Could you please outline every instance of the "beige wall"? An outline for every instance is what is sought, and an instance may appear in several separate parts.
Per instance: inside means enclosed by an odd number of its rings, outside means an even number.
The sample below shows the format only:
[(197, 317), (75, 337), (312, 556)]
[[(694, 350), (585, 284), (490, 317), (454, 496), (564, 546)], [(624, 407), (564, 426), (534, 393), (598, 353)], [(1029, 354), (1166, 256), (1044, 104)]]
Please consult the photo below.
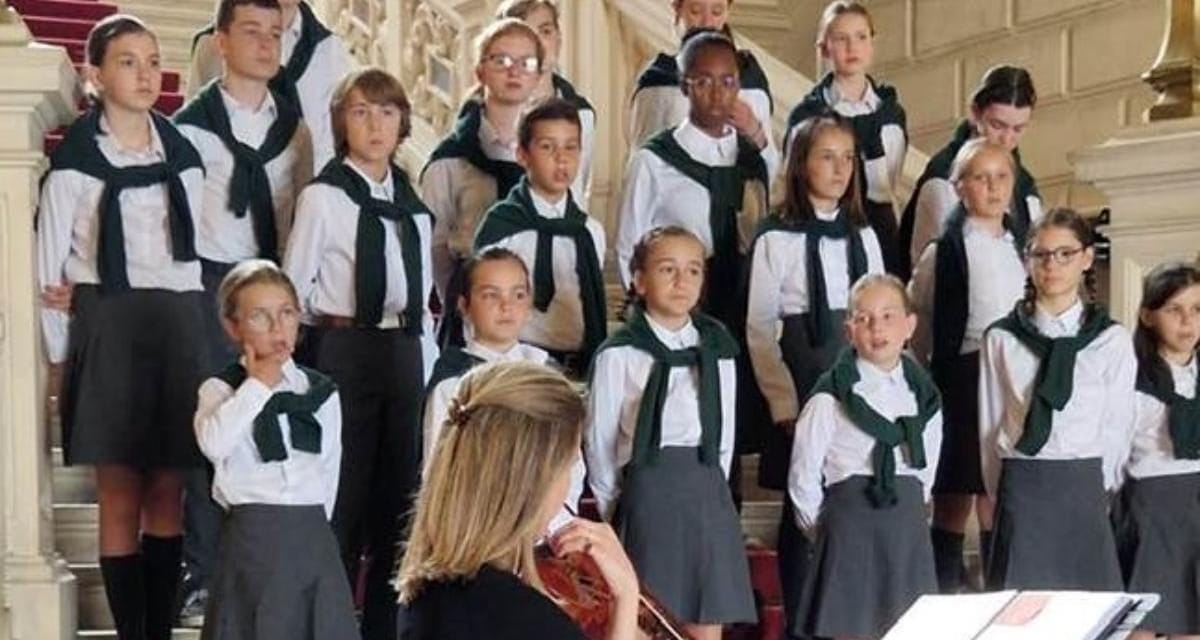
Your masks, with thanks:
[[(1022, 147), (1024, 161), (1037, 178), (1048, 202), (1091, 208), (1104, 202), (1100, 193), (1073, 180), (1068, 153), (1103, 142), (1121, 127), (1141, 122), (1141, 113), (1152, 101), (1152, 94), (1138, 77), (1154, 60), (1162, 34), (1165, 4), (1160, 0), (866, 0), (878, 27), (875, 76), (896, 85), (909, 116), (910, 133), (916, 147), (932, 154), (943, 145), (957, 120), (962, 117), (969, 95), (984, 70), (1001, 61), (1025, 66), (1032, 72), (1041, 100)], [(824, 0), (738, 0), (734, 8), (734, 24), (802, 72), (816, 77), (817, 69), (812, 42)], [(780, 24), (790, 25), (790, 37), (781, 36)]]

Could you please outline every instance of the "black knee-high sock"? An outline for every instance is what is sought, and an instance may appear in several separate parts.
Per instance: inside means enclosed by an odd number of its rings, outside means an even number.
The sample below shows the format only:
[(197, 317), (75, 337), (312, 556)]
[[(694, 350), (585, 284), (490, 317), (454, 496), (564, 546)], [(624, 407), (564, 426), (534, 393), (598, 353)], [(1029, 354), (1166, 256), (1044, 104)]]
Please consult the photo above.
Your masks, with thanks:
[(143, 575), (141, 553), (122, 556), (102, 556), (99, 563), (110, 610), (113, 616), (119, 640), (146, 640), (145, 616), (146, 610), (146, 595)]
[(935, 567), (940, 592), (949, 594), (956, 593), (962, 588), (964, 580), (963, 551), (965, 535), (936, 527), (931, 527), (931, 538), (934, 554)]
[(173, 624), (177, 613), (175, 607), (181, 571), (182, 536), (160, 537), (147, 534), (143, 534), (141, 541), (145, 590), (146, 615), (146, 640), (170, 640)]

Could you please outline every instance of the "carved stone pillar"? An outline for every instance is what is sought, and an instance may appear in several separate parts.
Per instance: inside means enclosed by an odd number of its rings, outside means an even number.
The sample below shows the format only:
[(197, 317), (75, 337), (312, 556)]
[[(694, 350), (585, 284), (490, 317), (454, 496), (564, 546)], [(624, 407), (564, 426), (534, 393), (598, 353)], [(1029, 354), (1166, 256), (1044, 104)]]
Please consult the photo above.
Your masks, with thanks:
[(1200, 4), (1194, 0), (1164, 0), (1166, 5), (1166, 21), (1162, 45), (1155, 64), (1141, 77), (1159, 93), (1158, 101), (1144, 113), (1147, 122), (1200, 115), (1200, 11)]
[(0, 580), (5, 614), (0, 619), (0, 638), (67, 639), (75, 636), (76, 609), (74, 579), (54, 549), (50, 473), (51, 466), (42, 391), (44, 376), (34, 269), (33, 215), (39, 177), (46, 165), (41, 149), (44, 132), (71, 118), (79, 95), (74, 70), (63, 50), (34, 44), (26, 26), (0, 2), (0, 59), (5, 60), (5, 72), (0, 75), (0, 177), (0, 505), (4, 511), (0, 524)]

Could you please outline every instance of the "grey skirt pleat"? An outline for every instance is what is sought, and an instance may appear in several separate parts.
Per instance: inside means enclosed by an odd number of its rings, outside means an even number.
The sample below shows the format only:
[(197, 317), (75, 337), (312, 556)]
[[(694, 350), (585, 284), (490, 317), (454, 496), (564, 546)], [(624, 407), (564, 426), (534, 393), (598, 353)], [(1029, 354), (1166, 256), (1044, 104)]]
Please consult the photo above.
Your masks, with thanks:
[(660, 449), (658, 459), (652, 464), (626, 466), (614, 522), (618, 534), (642, 581), (680, 620), (691, 623), (722, 624), (757, 621), (757, 617), (740, 523), (720, 467), (701, 464), (697, 448), (669, 447)]
[(218, 555), (218, 565), (212, 585), (202, 636), (202, 640), (357, 640), (358, 634), (351, 594), (332, 531), (320, 505), (294, 506), (250, 504), (233, 506), (224, 523)]
[(921, 595), (937, 593), (937, 583), (921, 482), (912, 476), (897, 476), (896, 481), (897, 505), (875, 509), (866, 493), (870, 477), (853, 476), (827, 488), (819, 517), (813, 557), (804, 584), (798, 612), (790, 630), (792, 636), (879, 638)]
[(1159, 593), (1161, 602), (1143, 621), (1140, 628), (1170, 635), (1187, 635), (1200, 634), (1200, 474), (1192, 473), (1130, 480), (1123, 488), (1113, 515), (1119, 552), (1129, 591)]
[(985, 494), (982, 480), (979, 432), (979, 399), (980, 353), (976, 351), (968, 354), (962, 354), (946, 365), (935, 369), (933, 377), (942, 395), (944, 424), (943, 437), (933, 490), (936, 494)]
[(1100, 459), (1056, 460), (1005, 458), (1003, 462), (996, 504), (991, 552), (985, 572), (987, 584), (990, 589), (1121, 591), (1123, 584), (1108, 508)]
[(203, 461), (195, 440), (192, 422), (196, 408), (197, 391), (207, 366), (207, 353), (203, 344), (202, 291), (178, 292), (154, 289), (133, 289), (121, 292), (102, 293), (96, 285), (77, 285), (74, 289), (62, 396), (60, 400), (65, 460), (68, 465), (118, 464), (140, 469), (200, 467)]

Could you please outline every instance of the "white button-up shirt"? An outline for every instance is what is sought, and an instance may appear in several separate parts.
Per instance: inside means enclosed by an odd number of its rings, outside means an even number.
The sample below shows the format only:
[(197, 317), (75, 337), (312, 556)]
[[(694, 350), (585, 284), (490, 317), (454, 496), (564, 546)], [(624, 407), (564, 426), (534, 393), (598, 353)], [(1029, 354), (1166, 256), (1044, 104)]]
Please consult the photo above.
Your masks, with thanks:
[(313, 453), (297, 450), (292, 447), (289, 419), (285, 413), (278, 416), (287, 458), (281, 461), (264, 462), (253, 439), (254, 421), (275, 392), (307, 393), (310, 385), (307, 375), (289, 359), (283, 368), (283, 380), (272, 389), (254, 377), (249, 377), (235, 390), (219, 378), (210, 378), (201, 385), (194, 425), (198, 446), (214, 466), (213, 498), (226, 509), (239, 504), (322, 505), (328, 518), (332, 516), (339, 480), (342, 418), (339, 395), (335, 390), (313, 415), (321, 426), (321, 452)]
[[(1012, 234), (1006, 231), (997, 237), (968, 217), (964, 226), (963, 238), (967, 261), (968, 315), (960, 355), (975, 352), (981, 348), (984, 333), (991, 324), (1011, 311), (1016, 302), (1022, 298), (1026, 279), (1025, 267), (1015, 247)], [(921, 362), (927, 363), (932, 356), (935, 294), (936, 288), (937, 243), (931, 243), (926, 248), (916, 266), (909, 284), (909, 292), (917, 308), (920, 320), (912, 342), (913, 351)]]
[[(317, 316), (326, 315), (354, 317), (357, 307), (355, 296), (355, 273), (359, 207), (344, 191), (328, 184), (311, 183), (301, 194), (297, 204), (295, 224), (282, 265), (296, 287), (306, 317), (310, 322)], [(379, 218), (384, 230), (385, 284), (383, 315), (393, 316), (403, 313), (408, 303), (408, 288), (398, 225), (394, 220)], [(420, 247), (423, 303), (432, 291), (432, 264), (430, 252), (431, 216), (415, 215)], [(394, 200), (393, 177), (390, 170), (381, 183), (373, 180), (347, 159), (344, 163), (360, 175), (369, 187), (373, 198), (389, 202)], [(427, 335), (432, 333), (432, 316), (426, 305), (423, 324)]]
[[(656, 227), (671, 225), (681, 226), (697, 236), (711, 256), (713, 247), (709, 213), (711, 198), (707, 187), (685, 175), (648, 149), (640, 148), (631, 158), (627, 171), (622, 201), (618, 215), (619, 223), (616, 240), (616, 252), (623, 285), (629, 287), (632, 281), (628, 266), (634, 247), (644, 234)], [(738, 153), (737, 134), (730, 126), (721, 138), (713, 138), (686, 119), (671, 134), (687, 154), (699, 163), (715, 167), (731, 167), (736, 165)], [(747, 181), (742, 210), (738, 214), (739, 249), (745, 251), (761, 216), (765, 214), (767, 205), (767, 186), (754, 181)], [(763, 150), (762, 156), (767, 166), (767, 177), (773, 175), (778, 163), (778, 154), (769, 148)]]
[[(794, 381), (784, 361), (779, 342), (784, 318), (805, 313), (809, 311), (807, 234), (777, 230), (760, 235), (754, 244), (750, 273), (746, 331), (747, 345), (757, 381), (768, 403), (773, 421), (794, 420), (800, 410)], [(818, 243), (829, 308), (834, 310), (847, 308), (850, 287), (848, 240), (824, 237)], [(868, 262), (867, 273), (884, 273), (884, 267), (878, 239), (873, 230), (868, 226), (859, 230)], [(817, 218), (827, 221), (834, 220), (839, 212), (835, 211), (815, 211)]]
[[(37, 229), (37, 255), (38, 283), (41, 288), (66, 284), (95, 284), (100, 282), (97, 261), (99, 242), (99, 204), (106, 185), (100, 180), (75, 170), (56, 170), (48, 173), (41, 189)], [(170, 235), (168, 185), (161, 183), (149, 186), (124, 188), (119, 195), (128, 280), (131, 288), (182, 291), (201, 290), (199, 261), (180, 262), (174, 260)], [(107, 120), (101, 116), (97, 140), (100, 151), (115, 168), (155, 165), (166, 160), (163, 144), (153, 123), (149, 121), (151, 146), (142, 150), (125, 149), (109, 134)], [(69, 313), (42, 307), (40, 314), (48, 359), (53, 363), (63, 362), (67, 357)], [(202, 210), (204, 171), (197, 167), (185, 171), (180, 175), (195, 225)]]
[[(594, 362), (585, 445), (590, 486), (596, 498), (600, 512), (606, 518), (611, 517), (620, 493), (620, 471), (631, 458), (639, 407), (655, 360), (651, 355), (633, 346), (622, 346), (600, 350)], [(670, 372), (661, 418), (661, 447), (698, 447), (702, 434), (699, 403), (699, 376), (695, 368), (673, 367)], [(735, 428), (736, 373), (734, 359), (720, 359), (719, 366), (722, 429), (719, 450), (720, 466), (727, 477), (732, 462)], [(677, 331), (669, 331), (647, 315), (646, 319), (654, 333), (664, 345), (674, 351), (699, 345), (699, 332), (690, 321)]]
[[(254, 233), (252, 215), (248, 212), (240, 219), (228, 208), (230, 182), (235, 163), (234, 157), (219, 137), (211, 132), (192, 125), (182, 124), (179, 129), (199, 151), (206, 169), (202, 211), (197, 229), (196, 245), (199, 255), (214, 262), (233, 263), (246, 259), (258, 257), (259, 249)], [(291, 226), (296, 197), (312, 177), (312, 143), (308, 129), (301, 120), (287, 147), (265, 166), (275, 212), (278, 252), (284, 252)], [(258, 107), (241, 105), (222, 88), (221, 95), (235, 139), (251, 147), (260, 148), (277, 116), (274, 98), (270, 92)]]
[[(1129, 456), (1124, 469), (1130, 477), (1139, 478), (1192, 473), (1200, 473), (1200, 460), (1176, 459), (1168, 424), (1168, 407), (1150, 394), (1137, 392), (1137, 423), (1132, 438)], [(1194, 398), (1197, 390), (1197, 358), (1193, 357), (1191, 364), (1183, 366), (1168, 363), (1176, 393), (1188, 399)]]
[[(1053, 411), (1051, 434), (1036, 456), (1027, 456), (1015, 448), (1024, 431), (1024, 423), (1034, 391), (1040, 360), (1013, 335), (1001, 329), (992, 329), (986, 333), (981, 351), (980, 402), (980, 437), (983, 479), (989, 495), (996, 496), (1003, 458), (1013, 458), (1053, 460), (1098, 458), (1102, 460), (1106, 488), (1118, 486), (1120, 469), (1135, 419), (1135, 384), (1137, 364), (1129, 332), (1121, 325), (1112, 325), (1077, 353), (1073, 376), (1073, 393), (1062, 411)], [(1042, 334), (1054, 338), (1076, 335), (1082, 325), (1084, 306), (1078, 302), (1056, 317), (1038, 308), (1032, 320)]]
[[(789, 497), (796, 508), (794, 514), (797, 526), (811, 536), (816, 524), (824, 496), (824, 488), (854, 476), (874, 476), (872, 456), (876, 440), (856, 425), (847, 415), (838, 399), (826, 392), (813, 395), (806, 404), (797, 422), (788, 479)], [(860, 358), (856, 364), (860, 377), (852, 390), (885, 419), (894, 420), (899, 417), (916, 415), (918, 411), (916, 395), (909, 389), (901, 363), (888, 372)], [(915, 476), (923, 485), (925, 502), (929, 501), (934, 477), (940, 454), (942, 435), (942, 415), (940, 410), (926, 423), (922, 438), (926, 457), (926, 466), (918, 470), (910, 465), (910, 453), (906, 446), (895, 446), (896, 474)]]

